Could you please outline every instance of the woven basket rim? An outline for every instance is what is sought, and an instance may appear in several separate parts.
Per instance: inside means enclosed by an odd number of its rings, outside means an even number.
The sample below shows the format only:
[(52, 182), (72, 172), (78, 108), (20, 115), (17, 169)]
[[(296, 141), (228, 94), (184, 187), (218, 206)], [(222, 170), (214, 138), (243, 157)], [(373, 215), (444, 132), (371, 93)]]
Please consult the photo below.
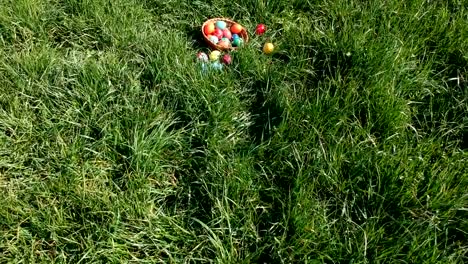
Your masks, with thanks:
[(228, 50), (237, 50), (238, 48), (239, 47), (235, 47), (225, 48), (211, 42), (208, 38), (204, 31), (204, 28), (208, 23), (221, 20), (224, 21), (229, 24), (238, 24), (242, 26), (242, 31), (240, 34), (244, 40), (245, 44), (249, 42), (249, 38), (248, 33), (245, 27), (241, 24), (235, 21), (228, 18), (220, 17), (215, 17), (217, 18), (212, 18), (205, 21), (202, 26), (201, 29), (203, 36), (205, 40), (211, 48), (216, 49), (221, 51)]

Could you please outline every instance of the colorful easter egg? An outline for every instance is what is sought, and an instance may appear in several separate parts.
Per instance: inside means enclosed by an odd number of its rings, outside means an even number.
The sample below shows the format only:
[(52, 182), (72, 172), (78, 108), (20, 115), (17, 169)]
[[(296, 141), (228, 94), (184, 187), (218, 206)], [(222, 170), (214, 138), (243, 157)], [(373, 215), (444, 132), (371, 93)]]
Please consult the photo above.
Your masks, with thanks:
[(258, 26), (257, 24), (256, 30), (257, 31), (255, 31), (257, 35), (262, 35), (264, 34), (266, 30), (266, 26), (263, 24), (259, 24)]
[(233, 40), (238, 39), (240, 38), (238, 34), (232, 34), (232, 38)]
[(228, 29), (224, 29), (223, 32), (223, 37), (224, 37), (230, 40), (232, 38), (232, 34), (230, 30)]
[(204, 28), (204, 33), (207, 35), (209, 35), (213, 34), (214, 30), (215, 32), (215, 27), (214, 23), (210, 22), (211, 23), (206, 24)]
[(203, 52), (199, 52), (197, 55), (197, 59), (202, 62), (208, 62), (209, 59), (207, 54)]
[(243, 28), (242, 27), (242, 26), (236, 23), (232, 25), (231, 28), (231, 32), (235, 34), (237, 34), (241, 33)]
[(223, 64), (219, 63), (221, 62), (216, 61), (215, 63), (214, 61), (211, 65), (211, 68), (217, 70), (221, 71), (223, 68)]
[(242, 46), (244, 41), (243, 40), (242, 38), (236, 38), (238, 39), (234, 39), (232, 43), (233, 46), (236, 47), (240, 47)]
[(208, 37), (210, 41), (211, 42), (215, 44), (217, 44), (219, 42), (219, 38), (217, 36), (211, 35)]
[(208, 67), (206, 63), (202, 63), (201, 67), (201, 71), (203, 75), (204, 74), (207, 73), (208, 69)]
[(217, 28), (216, 28), (213, 33), (214, 37), (215, 36), (219, 39), (221, 39), (223, 37), (223, 33), (221, 29)]
[(221, 29), (219, 30), (224, 30), (226, 27), (226, 22), (222, 21), (217, 21), (216, 24), (216, 28)]
[(263, 48), (263, 52), (266, 54), (271, 54), (274, 50), (274, 45), (271, 43), (265, 43), (264, 47)]
[(223, 39), (219, 42), (218, 43), (219, 46), (225, 49), (230, 48), (231, 44), (229, 40), (225, 38)]
[(221, 53), (219, 52), (221, 51), (215, 50), (211, 52), (209, 56), (209, 57), (211, 61), (215, 61), (219, 59)]
[(222, 61), (223, 63), (228, 65), (232, 63), (232, 59), (230, 55), (229, 54), (226, 54), (222, 57)]

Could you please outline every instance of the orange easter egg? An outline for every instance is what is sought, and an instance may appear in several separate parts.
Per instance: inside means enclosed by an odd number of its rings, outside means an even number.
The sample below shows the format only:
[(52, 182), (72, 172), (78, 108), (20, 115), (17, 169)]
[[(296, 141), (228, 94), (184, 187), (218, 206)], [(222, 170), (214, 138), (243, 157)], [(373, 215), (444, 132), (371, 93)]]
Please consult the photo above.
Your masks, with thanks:
[(230, 43), (227, 41), (220, 41), (218, 44), (219, 46), (225, 49), (228, 49), (230, 47)]
[(231, 26), (231, 31), (233, 34), (237, 34), (241, 33), (242, 29), (243, 29), (241, 25), (236, 23)]
[(206, 35), (210, 35), (214, 33), (215, 29), (215, 27), (214, 23), (210, 23), (206, 24), (204, 28), (204, 32)]

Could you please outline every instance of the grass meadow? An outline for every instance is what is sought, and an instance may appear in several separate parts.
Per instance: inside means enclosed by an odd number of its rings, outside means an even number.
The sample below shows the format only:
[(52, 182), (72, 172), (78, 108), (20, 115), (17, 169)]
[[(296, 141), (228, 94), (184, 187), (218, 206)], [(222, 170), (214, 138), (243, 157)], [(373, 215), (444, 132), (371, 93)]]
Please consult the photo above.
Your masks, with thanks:
[[(467, 0), (435, 1), (282, 0), (204, 1), (174, 0), (0, 0), (0, 263), (445, 263), (466, 263), (468, 259), (468, 4)], [(233, 54), (233, 64), (221, 72), (202, 73), (194, 54), (207, 50), (199, 28), (206, 19), (220, 16), (237, 20), (252, 32), (258, 23), (265, 23), (269, 29), (263, 37), (252, 36), (250, 44)], [(270, 57), (261, 53), (261, 45), (268, 40), (274, 43), (277, 51)]]

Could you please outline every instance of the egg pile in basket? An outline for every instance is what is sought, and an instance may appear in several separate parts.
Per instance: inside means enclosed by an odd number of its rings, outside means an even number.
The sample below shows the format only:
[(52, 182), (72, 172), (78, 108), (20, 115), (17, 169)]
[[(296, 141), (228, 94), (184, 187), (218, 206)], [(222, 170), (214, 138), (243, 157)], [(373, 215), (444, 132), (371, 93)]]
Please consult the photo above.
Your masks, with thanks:
[(214, 18), (208, 20), (203, 24), (202, 28), (202, 32), (205, 40), (211, 48), (223, 51), (234, 50), (240, 47), (248, 42), (249, 40), (248, 34), (244, 27), (232, 20), (224, 18)]

